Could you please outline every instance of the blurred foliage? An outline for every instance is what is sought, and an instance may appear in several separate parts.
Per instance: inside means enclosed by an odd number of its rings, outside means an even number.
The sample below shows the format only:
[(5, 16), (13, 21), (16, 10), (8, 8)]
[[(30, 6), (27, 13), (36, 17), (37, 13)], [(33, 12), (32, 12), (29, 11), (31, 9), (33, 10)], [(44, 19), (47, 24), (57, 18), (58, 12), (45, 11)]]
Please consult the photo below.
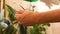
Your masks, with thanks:
[(12, 23), (15, 19), (16, 21), (16, 18), (14, 16), (16, 12), (16, 10), (15, 10), (11, 7), (8, 5), (6, 5), (8, 9), (9, 14), (8, 15), (9, 18)]
[(13, 27), (15, 26), (9, 26), (5, 31), (5, 33), (3, 34), (16, 34), (17, 29), (15, 28)]
[[(46, 27), (45, 29), (46, 26), (50, 27), (50, 24), (48, 23), (46, 24), (37, 24), (33, 26), (34, 27), (30, 29), (30, 34), (46, 34)], [(45, 26), (45, 27), (44, 28), (44, 26)]]
[[(8, 15), (11, 22), (15, 22), (14, 21), (18, 22), (14, 16), (16, 12), (16, 10), (15, 10), (11, 7), (8, 5), (7, 4), (8, 9), (9, 15)], [(20, 25), (19, 24), (20, 34), (27, 34), (27, 27), (22, 27), (24, 26)], [(9, 34), (14, 33), (11, 31), (14, 31), (13, 28), (14, 30), (13, 26), (9, 26), (11, 27), (7, 28), (7, 32), (9, 33), (6, 34), (11, 33)], [(20, 7), (25, 10), (21, 5)], [(9, 31), (10, 29), (10, 33)]]
[(39, 0), (23, 0), (26, 1), (31, 2), (35, 2)]
[[(45, 33), (46, 34), (45, 30), (46, 32), (46, 28), (43, 26), (50, 26), (50, 24), (48, 23), (46, 24), (37, 24), (33, 26), (34, 27), (30, 29), (30, 34), (40, 34)], [(11, 22), (12, 22), (16, 20), (16, 18), (14, 16), (16, 12), (16, 10), (15, 10), (11, 7), (8, 5), (7, 6), (9, 14), (8, 15)], [(5, 30), (4, 34), (16, 34), (17, 30), (13, 25), (9, 25)], [(27, 34), (27, 27), (22, 27), (24, 26), (20, 25), (19, 26), (20, 30), (19, 28), (20, 34)], [(12, 24), (13, 23), (11, 23), (11, 24)]]
[(23, 27), (22, 25), (19, 25), (20, 29), (20, 34), (27, 34), (27, 26)]
[[(4, 29), (4, 33), (2, 30), (1, 28), (2, 34), (16, 34), (17, 30), (12, 23), (10, 24), (11, 23), (6, 23), (9, 21), (5, 21), (6, 24), (9, 24), (7, 28), (6, 29), (2, 28)], [(15, 20), (16, 20), (14, 16), (14, 15), (16, 11), (17, 10), (15, 10), (11, 7), (8, 5), (6, 5), (8, 9), (8, 14), (9, 12), (8, 16), (10, 21), (13, 22)]]

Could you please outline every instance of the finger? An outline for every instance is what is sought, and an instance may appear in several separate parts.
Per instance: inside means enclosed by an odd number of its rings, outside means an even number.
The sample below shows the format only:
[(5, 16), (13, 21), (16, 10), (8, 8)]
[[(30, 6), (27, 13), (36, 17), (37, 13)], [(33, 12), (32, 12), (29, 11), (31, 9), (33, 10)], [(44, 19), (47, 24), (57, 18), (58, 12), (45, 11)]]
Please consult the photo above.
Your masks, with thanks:
[(25, 12), (23, 10), (19, 10), (19, 12), (18, 10), (16, 14), (23, 14)]
[(18, 21), (20, 19), (22, 15), (20, 14), (15, 14), (15, 17)]

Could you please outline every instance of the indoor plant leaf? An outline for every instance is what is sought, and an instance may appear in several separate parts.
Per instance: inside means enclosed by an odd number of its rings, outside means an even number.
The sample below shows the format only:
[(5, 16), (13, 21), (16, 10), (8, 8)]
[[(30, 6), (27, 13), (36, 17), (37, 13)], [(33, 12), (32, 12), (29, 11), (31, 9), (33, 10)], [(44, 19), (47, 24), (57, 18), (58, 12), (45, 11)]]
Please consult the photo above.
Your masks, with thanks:
[[(6, 29), (5, 34), (11, 34), (16, 33), (16, 31), (17, 29), (13, 27), (15, 26), (10, 25), (12, 26), (10, 26)], [(14, 33), (14, 31), (15, 31), (15, 32)]]
[(11, 22), (13, 22), (13, 21), (17, 19), (14, 17), (14, 16), (16, 12), (16, 10), (15, 10), (11, 7), (8, 5), (7, 6), (8, 10), (9, 14), (10, 15), (8, 15)]
[(35, 2), (39, 0), (23, 0), (26, 1), (31, 2)]
[(43, 26), (50, 26), (50, 24), (48, 23), (44, 24), (41, 25)]

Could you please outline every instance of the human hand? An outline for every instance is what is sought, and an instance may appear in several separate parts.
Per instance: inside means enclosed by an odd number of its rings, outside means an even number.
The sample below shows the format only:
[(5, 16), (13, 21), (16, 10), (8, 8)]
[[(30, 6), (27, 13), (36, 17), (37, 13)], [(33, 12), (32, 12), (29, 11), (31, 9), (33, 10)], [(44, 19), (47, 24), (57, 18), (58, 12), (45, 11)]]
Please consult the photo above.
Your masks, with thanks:
[(24, 10), (26, 11), (19, 10), (21, 11), (18, 11), (15, 15), (16, 19), (18, 20), (19, 24), (22, 24), (24, 26), (28, 26), (33, 25), (37, 22), (38, 22), (39, 17), (38, 19), (37, 17), (39, 16), (37, 15), (38, 13), (30, 11)]

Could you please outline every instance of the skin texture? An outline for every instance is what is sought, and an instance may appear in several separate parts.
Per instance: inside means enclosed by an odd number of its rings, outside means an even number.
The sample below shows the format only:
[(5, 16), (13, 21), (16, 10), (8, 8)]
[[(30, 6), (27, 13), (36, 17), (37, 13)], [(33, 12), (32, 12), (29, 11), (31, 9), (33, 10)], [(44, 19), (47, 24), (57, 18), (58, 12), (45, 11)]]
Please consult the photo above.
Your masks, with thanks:
[(21, 10), (16, 13), (15, 16), (19, 23), (20, 24), (22, 24), (24, 26), (29, 26), (37, 24), (49, 23), (53, 22), (52, 23), (56, 22), (60, 22), (60, 9), (56, 9), (56, 10), (49, 11), (40, 13), (39, 12), (27, 11), (23, 11)]

